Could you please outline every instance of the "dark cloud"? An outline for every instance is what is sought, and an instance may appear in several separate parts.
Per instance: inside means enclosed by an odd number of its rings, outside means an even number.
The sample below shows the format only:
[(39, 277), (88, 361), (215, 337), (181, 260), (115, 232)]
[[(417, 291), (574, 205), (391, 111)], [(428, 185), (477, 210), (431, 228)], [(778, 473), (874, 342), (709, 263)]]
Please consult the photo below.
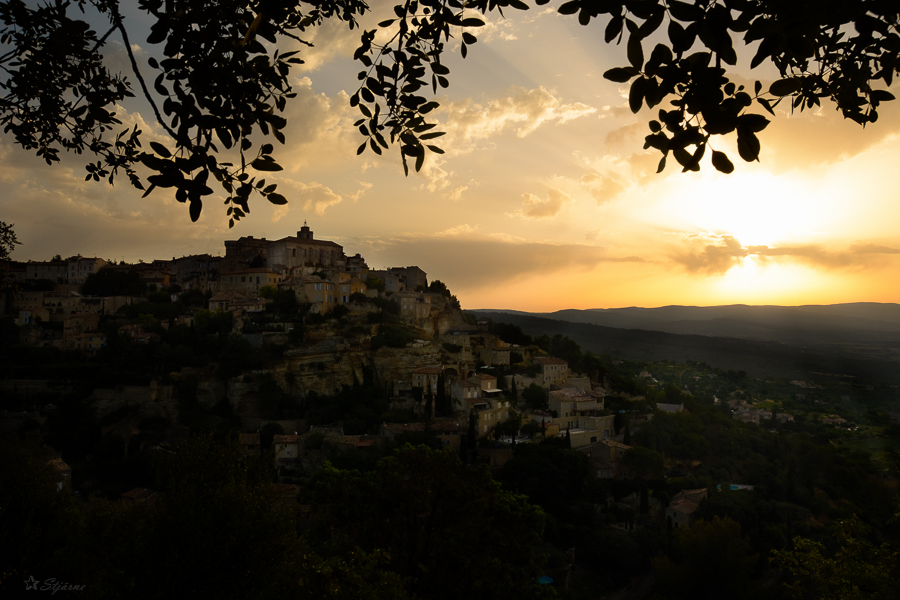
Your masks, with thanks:
[(583, 269), (586, 273), (602, 263), (613, 262), (647, 262), (642, 258), (635, 256), (621, 257), (611, 256), (607, 249), (591, 245), (531, 243), (516, 243), (487, 238), (480, 239), (451, 237), (435, 238), (412, 237), (390, 240), (347, 240), (346, 245), (360, 248), (370, 266), (375, 268), (405, 264), (413, 257), (421, 268), (448, 284), (452, 288), (475, 288), (506, 283), (538, 274), (546, 275), (546, 286), (553, 286), (554, 274), (571, 269)]

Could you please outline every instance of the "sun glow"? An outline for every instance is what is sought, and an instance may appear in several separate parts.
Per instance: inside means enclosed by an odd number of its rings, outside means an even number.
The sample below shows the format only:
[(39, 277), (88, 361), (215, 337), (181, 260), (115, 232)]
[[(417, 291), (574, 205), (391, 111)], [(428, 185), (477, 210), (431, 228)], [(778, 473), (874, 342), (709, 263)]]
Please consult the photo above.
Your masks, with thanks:
[(771, 246), (817, 235), (823, 228), (822, 211), (816, 207), (822, 200), (804, 183), (788, 175), (776, 176), (765, 172), (745, 173), (726, 175), (704, 173), (692, 181), (674, 182), (677, 187), (673, 195), (680, 200), (674, 205), (681, 214), (681, 220), (691, 225), (696, 230), (735, 237), (744, 247), (763, 245)]

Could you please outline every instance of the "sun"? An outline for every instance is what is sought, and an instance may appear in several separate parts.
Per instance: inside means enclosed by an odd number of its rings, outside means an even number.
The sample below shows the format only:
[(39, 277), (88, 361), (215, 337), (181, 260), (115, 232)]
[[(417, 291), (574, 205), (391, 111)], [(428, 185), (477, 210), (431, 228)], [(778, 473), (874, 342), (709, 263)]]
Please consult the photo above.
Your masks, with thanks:
[(675, 223), (683, 231), (733, 237), (743, 246), (773, 246), (815, 238), (826, 228), (827, 212), (822, 210), (821, 197), (808, 183), (790, 175), (776, 175), (758, 170), (727, 175), (709, 171), (697, 174), (681, 174), (667, 182), (668, 191), (659, 216), (669, 223)]

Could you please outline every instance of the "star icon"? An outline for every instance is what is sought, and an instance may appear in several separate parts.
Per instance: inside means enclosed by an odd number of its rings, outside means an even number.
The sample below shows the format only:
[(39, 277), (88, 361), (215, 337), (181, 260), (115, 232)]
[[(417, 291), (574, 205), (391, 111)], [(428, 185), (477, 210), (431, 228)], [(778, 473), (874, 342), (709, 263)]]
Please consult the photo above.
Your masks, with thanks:
[(30, 576), (29, 579), (24, 581), (25, 584), (26, 582), (26, 591), (29, 590), (37, 590), (37, 586), (39, 582), (39, 581), (34, 579), (33, 576)]

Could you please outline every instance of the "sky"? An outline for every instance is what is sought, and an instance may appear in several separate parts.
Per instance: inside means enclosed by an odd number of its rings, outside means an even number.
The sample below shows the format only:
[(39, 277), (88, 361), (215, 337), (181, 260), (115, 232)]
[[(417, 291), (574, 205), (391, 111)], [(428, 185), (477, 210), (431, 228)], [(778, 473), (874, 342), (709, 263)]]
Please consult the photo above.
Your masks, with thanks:
[[(355, 153), (362, 139), (352, 124), (360, 114), (348, 105), (361, 65), (351, 60), (360, 35), (338, 22), (328, 22), (308, 38), (315, 46), (301, 51), (306, 63), (291, 75), (296, 98), (287, 104), (286, 146), (276, 146), (275, 157), (286, 170), (266, 177), (290, 202), (278, 208), (258, 197), (251, 200), (251, 213), (229, 230), (221, 195), (205, 202), (199, 222), (191, 223), (187, 208), (161, 189), (144, 198), (123, 179), (114, 186), (84, 181), (84, 157), (67, 157), (52, 168), (0, 136), (0, 220), (13, 224), (21, 243), (11, 256), (22, 261), (78, 254), (132, 262), (200, 253), (224, 254), (224, 240), (247, 236), (275, 239), (295, 234), (306, 221), (317, 237), (342, 244), (347, 254), (361, 253), (371, 268), (416, 265), (446, 284), (465, 307), (537, 311), (635, 306), (759, 304), (797, 305), (854, 302), (900, 302), (900, 195), (896, 186), (900, 152), (900, 102), (882, 104), (879, 121), (864, 129), (846, 120), (831, 106), (792, 115), (782, 110), (761, 136), (760, 162), (747, 164), (738, 157), (734, 137), (715, 140), (712, 147), (727, 152), (737, 167), (731, 175), (717, 173), (706, 156), (699, 173), (683, 173), (671, 165), (658, 175), (659, 152), (642, 150), (647, 124), (658, 111), (645, 108), (635, 116), (626, 106), (627, 86), (603, 80), (604, 70), (627, 64), (624, 47), (602, 43), (602, 23), (581, 27), (575, 18), (557, 15), (552, 5), (490, 18), (464, 61), (452, 40), (443, 62), (451, 68), (450, 87), (438, 94), (442, 155), (428, 154), (422, 172), (404, 175), (397, 146), (381, 156)], [(117, 114), (125, 125), (138, 124), (149, 139), (165, 140), (146, 105), (122, 105)], [(766, 87), (778, 74), (764, 68), (750, 71), (744, 54), (730, 78), (749, 83), (760, 78)], [(364, 27), (390, 17), (392, 2), (374, 1)], [(126, 65), (121, 40), (112, 39), (107, 53), (111, 62)], [(130, 36), (139, 60), (149, 55), (140, 32)]]

